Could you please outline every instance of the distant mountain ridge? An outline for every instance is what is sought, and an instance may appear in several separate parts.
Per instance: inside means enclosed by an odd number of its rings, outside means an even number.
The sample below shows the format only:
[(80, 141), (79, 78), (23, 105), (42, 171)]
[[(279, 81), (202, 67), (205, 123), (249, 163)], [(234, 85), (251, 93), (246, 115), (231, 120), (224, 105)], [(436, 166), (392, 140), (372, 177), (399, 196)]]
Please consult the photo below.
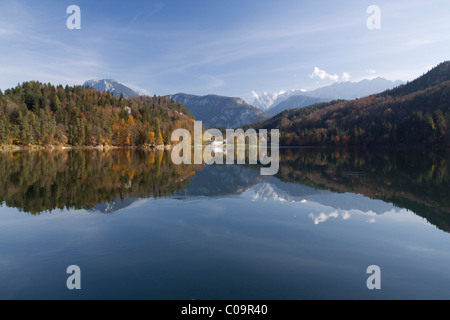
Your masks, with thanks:
[(300, 95), (293, 95), (288, 98), (267, 111), (268, 114), (274, 116), (288, 109), (297, 109), (310, 106), (316, 104), (323, 102), (329, 102), (329, 99), (325, 99)]
[(430, 146), (441, 147), (450, 146), (450, 60), (439, 65), (421, 77), (413, 81), (381, 93), (349, 101), (342, 100), (318, 104), (301, 109), (287, 110), (267, 120), (252, 125), (252, 128), (277, 129), (281, 131), (281, 144), (287, 146), (373, 146), (377, 145), (398, 146)]
[(89, 80), (84, 83), (82, 87), (90, 87), (103, 92), (110, 92), (118, 98), (123, 94), (124, 98), (130, 98), (144, 95), (144, 92), (139, 92), (128, 87), (122, 84), (115, 80), (111, 79), (104, 79), (100, 80)]
[(168, 96), (170, 98), (188, 108), (197, 120), (202, 121), (206, 128), (217, 128), (221, 127), (232, 128), (236, 128), (256, 122), (268, 119), (270, 116), (257, 108), (249, 104), (241, 98), (220, 96), (216, 95), (199, 96), (182, 93)]
[[(215, 95), (199, 96), (181, 93), (167, 96), (177, 102), (182, 104), (189, 109), (196, 119), (202, 121), (207, 128), (215, 128), (220, 127), (233, 128), (242, 126), (262, 120), (268, 119), (270, 116), (257, 108), (249, 104), (241, 98)], [(90, 80), (85, 82), (83, 87), (90, 87), (103, 92), (111, 92), (114, 96), (119, 97), (122, 93), (125, 99), (145, 95), (145, 93), (134, 90), (112, 79), (104, 79), (102, 80)]]
[[(275, 115), (287, 109), (300, 108), (308, 106), (316, 103), (327, 102), (334, 100), (351, 100), (368, 96), (382, 92), (396, 87), (405, 83), (401, 81), (391, 81), (380, 77), (370, 80), (363, 80), (359, 82), (341, 82), (337, 83), (310, 91), (300, 90), (281, 91), (280, 93), (271, 94), (265, 93), (261, 95), (253, 92), (255, 99), (253, 104), (271, 115)], [(316, 98), (316, 100), (312, 100), (310, 105), (305, 97)], [(302, 96), (302, 98), (291, 98), (296, 96)], [(286, 103), (289, 98), (291, 100)]]
[(317, 89), (306, 93), (306, 95), (323, 99), (338, 100), (342, 99), (347, 100), (351, 100), (361, 98), (382, 92), (404, 84), (402, 81), (392, 81), (379, 77), (371, 80), (366, 79), (359, 82), (341, 82), (333, 84), (332, 85)]

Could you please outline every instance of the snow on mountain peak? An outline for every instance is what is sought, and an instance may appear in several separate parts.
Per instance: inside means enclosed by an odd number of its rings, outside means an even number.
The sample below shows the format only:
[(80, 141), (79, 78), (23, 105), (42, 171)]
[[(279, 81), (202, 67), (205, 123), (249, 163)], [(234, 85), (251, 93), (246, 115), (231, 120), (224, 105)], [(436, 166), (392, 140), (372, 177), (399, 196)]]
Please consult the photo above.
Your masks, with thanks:
[(338, 82), (328, 86), (319, 88), (312, 91), (302, 90), (281, 90), (272, 94), (265, 92), (263, 94), (259, 94), (254, 91), (252, 93), (255, 99), (253, 105), (266, 112), (277, 107), (280, 104), (287, 100), (292, 96), (304, 96), (324, 99), (329, 101), (335, 99), (342, 99), (351, 100), (356, 98), (360, 98), (385, 91), (385, 90), (393, 88), (403, 83), (400, 81), (391, 81), (380, 77), (370, 80), (366, 79), (359, 82)]
[(121, 93), (126, 98), (138, 96), (148, 95), (148, 91), (131, 85), (125, 85), (120, 83), (115, 80), (111, 79), (104, 79), (100, 80), (95, 79), (89, 80), (84, 83), (84, 86), (88, 86), (104, 92), (109, 92), (113, 93), (116, 97), (120, 97)]
[(277, 103), (279, 103), (285, 100), (290, 96), (297, 92), (299, 92), (295, 90), (284, 90), (284, 89), (277, 92), (271, 93), (269, 93), (265, 92), (261, 94), (259, 94), (252, 90), (252, 94), (255, 99), (253, 103), (253, 105), (264, 111), (266, 111), (272, 108)]

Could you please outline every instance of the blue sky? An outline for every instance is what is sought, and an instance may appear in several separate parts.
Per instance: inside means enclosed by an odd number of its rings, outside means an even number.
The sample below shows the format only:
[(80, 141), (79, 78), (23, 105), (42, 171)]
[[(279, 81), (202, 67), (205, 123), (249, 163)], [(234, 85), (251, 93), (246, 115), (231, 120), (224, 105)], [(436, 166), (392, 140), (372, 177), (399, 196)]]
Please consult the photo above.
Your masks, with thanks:
[[(81, 84), (90, 79), (113, 78), (123, 83), (145, 89), (151, 94), (161, 95), (182, 92), (202, 95), (211, 93), (241, 97), (250, 101), (253, 92), (272, 92), (291, 89), (312, 89), (345, 80), (355, 81), (380, 76), (393, 80), (412, 80), (439, 63), (450, 59), (450, 0), (438, 0), (305, 1), (297, 0), (268, 1), (262, 0), (155, 1), (127, 0), (96, 1), (0, 0), (0, 89), (7, 89), (22, 81), (35, 80), (57, 84)], [(69, 5), (78, 5), (81, 9), (81, 30), (69, 30), (66, 26), (67, 15), (66, 10)], [(378, 5), (381, 9), (381, 30), (368, 30), (366, 23), (370, 15), (366, 12), (369, 5)]]

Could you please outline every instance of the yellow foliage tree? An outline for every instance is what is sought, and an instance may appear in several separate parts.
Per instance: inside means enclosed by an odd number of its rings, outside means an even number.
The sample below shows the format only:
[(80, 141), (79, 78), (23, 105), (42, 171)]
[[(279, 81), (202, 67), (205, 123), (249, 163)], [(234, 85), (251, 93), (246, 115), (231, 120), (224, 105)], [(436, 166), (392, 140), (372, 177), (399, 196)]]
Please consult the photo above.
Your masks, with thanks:
[(149, 139), (149, 143), (150, 145), (154, 145), (155, 143), (155, 139), (156, 141), (155, 136), (156, 138), (155, 132), (151, 131), (148, 133)]

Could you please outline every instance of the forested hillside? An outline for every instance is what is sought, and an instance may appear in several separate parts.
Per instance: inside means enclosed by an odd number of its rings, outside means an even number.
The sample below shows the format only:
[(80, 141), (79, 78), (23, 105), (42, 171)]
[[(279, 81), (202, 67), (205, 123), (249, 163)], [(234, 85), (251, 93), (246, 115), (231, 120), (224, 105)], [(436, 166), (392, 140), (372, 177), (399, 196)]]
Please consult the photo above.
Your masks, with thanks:
[(417, 145), (450, 146), (450, 62), (444, 62), (426, 74), (414, 81), (391, 90), (364, 98), (350, 101), (337, 101), (315, 105), (308, 108), (288, 110), (266, 121), (259, 122), (251, 127), (270, 129), (281, 129), (281, 144), (288, 146), (312, 146), (335, 145), (339, 146), (356, 145)]
[(104, 93), (91, 88), (79, 86), (71, 87), (55, 86), (32, 81), (24, 83), (0, 93), (0, 145), (17, 145), (24, 146), (37, 145), (41, 146), (54, 145), (87, 146), (107, 145), (112, 146), (132, 146), (169, 144), (172, 131), (178, 128), (192, 129), (193, 118), (189, 110), (182, 105), (166, 97), (138, 97), (127, 99), (115, 97), (111, 92)]

